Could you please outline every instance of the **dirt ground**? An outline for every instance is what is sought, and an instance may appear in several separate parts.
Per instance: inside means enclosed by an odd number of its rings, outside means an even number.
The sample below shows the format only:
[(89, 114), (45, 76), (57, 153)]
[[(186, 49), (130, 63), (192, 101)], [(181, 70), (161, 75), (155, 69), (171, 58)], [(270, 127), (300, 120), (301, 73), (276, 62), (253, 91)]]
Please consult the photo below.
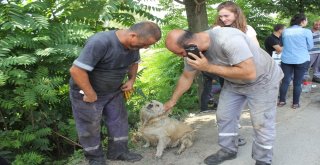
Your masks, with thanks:
[[(142, 148), (143, 143), (139, 144), (140, 147), (136, 148), (135, 152), (142, 154), (144, 158), (140, 161), (134, 163), (118, 161), (108, 161), (108, 165), (204, 165), (203, 160), (208, 156), (216, 152), (220, 148), (217, 143), (217, 129), (215, 111), (202, 114), (190, 114), (184, 121), (196, 129), (196, 137), (193, 146), (180, 155), (174, 155), (178, 148), (174, 148), (166, 149), (161, 159), (156, 159), (154, 156), (156, 152), (156, 148), (153, 147), (149, 148)], [(288, 105), (277, 109), (277, 130), (281, 131), (277, 136), (276, 144), (279, 146), (275, 148), (276, 152), (275, 157), (277, 160), (272, 164), (284, 165), (291, 160), (276, 155), (288, 153), (281, 150), (288, 150), (293, 147), (289, 145), (287, 149), (284, 148), (287, 142), (290, 137), (285, 136), (290, 134), (289, 130), (293, 130), (297, 128), (292, 128), (286, 124), (291, 121), (297, 125), (307, 125), (302, 128), (314, 127), (314, 121), (306, 118), (305, 120), (301, 121), (301, 117), (305, 114), (309, 115), (318, 116), (320, 115), (320, 84), (316, 83), (312, 93), (302, 93), (301, 98), (301, 108), (296, 110), (290, 108), (292, 92), (292, 88), (288, 93)], [(234, 160), (221, 163), (224, 165), (247, 165), (254, 164), (255, 161), (251, 158), (252, 136), (252, 128), (249, 115), (249, 109), (244, 109), (242, 113), (241, 120), (242, 127), (239, 132), (244, 137), (245, 137), (248, 143), (246, 145), (239, 148), (238, 157)], [(298, 150), (289, 155), (298, 158), (294, 162), (289, 164), (297, 165), (301, 164), (299, 156), (301, 155), (306, 152), (301, 150), (301, 154), (299, 152), (299, 146), (295, 146)], [(320, 162), (320, 157), (315, 156), (307, 161), (301, 161), (306, 162), (310, 161), (309, 165), (320, 165), (315, 162)], [(320, 149), (315, 148), (314, 151), (317, 150), (314, 154), (320, 154)], [(314, 129), (314, 134), (318, 133), (320, 134), (319, 129)], [(304, 135), (310, 134), (310, 132), (305, 132)], [(315, 139), (317, 144), (319, 140)], [(318, 145), (312, 144), (315, 146), (320, 146)], [(312, 140), (310, 135), (309, 139)], [(318, 119), (314, 117), (314, 120)], [(296, 122), (301, 122), (300, 124)]]
[(215, 114), (213, 112), (202, 114), (190, 114), (188, 118), (186, 118), (185, 122), (191, 125), (196, 129), (196, 137), (193, 146), (189, 148), (184, 152), (180, 155), (175, 155), (175, 151), (179, 148), (170, 148), (165, 150), (161, 159), (156, 159), (154, 156), (156, 152), (156, 147), (144, 148), (142, 147), (143, 143), (140, 144), (141, 147), (137, 148), (135, 152), (137, 152), (143, 155), (143, 159), (138, 162), (132, 163), (117, 161), (109, 161), (108, 164), (113, 165), (173, 165), (197, 165), (204, 164), (203, 161), (206, 157), (214, 152), (219, 149), (217, 142), (217, 129), (215, 121)]

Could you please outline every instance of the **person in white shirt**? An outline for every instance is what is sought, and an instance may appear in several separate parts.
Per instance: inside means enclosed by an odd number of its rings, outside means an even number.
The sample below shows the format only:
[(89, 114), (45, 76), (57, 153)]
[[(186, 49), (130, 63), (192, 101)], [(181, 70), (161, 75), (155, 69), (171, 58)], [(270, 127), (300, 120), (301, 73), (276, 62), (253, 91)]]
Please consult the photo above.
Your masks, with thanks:
[(231, 27), (239, 29), (252, 39), (258, 46), (259, 44), (259, 43), (256, 36), (257, 36), (257, 34), (255, 30), (249, 25), (247, 23), (246, 18), (243, 12), (239, 6), (233, 2), (231, 1), (227, 1), (222, 3), (217, 7), (218, 15), (213, 25), (213, 29), (221, 27)]

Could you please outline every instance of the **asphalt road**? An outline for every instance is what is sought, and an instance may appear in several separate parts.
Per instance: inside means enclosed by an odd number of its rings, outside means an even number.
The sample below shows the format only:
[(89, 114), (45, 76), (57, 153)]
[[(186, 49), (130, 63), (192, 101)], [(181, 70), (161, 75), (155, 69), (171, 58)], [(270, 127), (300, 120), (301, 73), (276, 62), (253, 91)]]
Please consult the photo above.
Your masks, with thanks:
[[(319, 83), (313, 88), (311, 93), (301, 93), (301, 107), (295, 110), (291, 108), (292, 94), (292, 88), (288, 93), (287, 105), (277, 109), (277, 134), (274, 149), (273, 165), (320, 165), (320, 85)], [(243, 127), (240, 131), (245, 136), (248, 141), (247, 145), (239, 149), (238, 158), (221, 164), (223, 165), (254, 165), (255, 160), (249, 159), (251, 156), (251, 151), (252, 137), (251, 139), (252, 128), (250, 125), (250, 121), (243, 119)], [(246, 113), (243, 113), (242, 117), (246, 117)]]

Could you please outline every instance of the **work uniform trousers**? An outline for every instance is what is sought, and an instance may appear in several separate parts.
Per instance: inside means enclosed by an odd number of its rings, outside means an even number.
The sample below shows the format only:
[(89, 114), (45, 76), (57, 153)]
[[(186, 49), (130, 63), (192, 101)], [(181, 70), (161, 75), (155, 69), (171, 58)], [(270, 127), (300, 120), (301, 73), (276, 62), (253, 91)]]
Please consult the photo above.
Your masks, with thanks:
[(320, 53), (315, 53), (317, 54), (310, 54), (310, 66), (313, 70), (313, 76), (317, 78), (320, 78)]
[(254, 132), (254, 141), (252, 145), (252, 155), (253, 159), (261, 161), (271, 164), (273, 153), (272, 149), (275, 138), (276, 132), (275, 128), (276, 108), (277, 99), (279, 87), (279, 82), (274, 82), (267, 84), (262, 83), (251, 87), (246, 87), (240, 88), (231, 86), (230, 82), (226, 81), (220, 94), (219, 103), (216, 115), (217, 115), (217, 120), (219, 136), (219, 145), (223, 148), (230, 151), (237, 152), (238, 150), (238, 122), (243, 106), (246, 101), (250, 110), (250, 115), (253, 128)]
[(128, 139), (128, 121), (127, 112), (125, 108), (122, 92), (120, 91), (104, 95), (98, 96), (98, 100), (92, 103), (88, 103), (83, 101), (83, 94), (79, 93), (79, 90), (74, 90), (70, 89), (70, 99), (72, 104), (72, 108), (73, 114), (80, 143), (84, 149), (84, 153), (87, 159), (101, 159), (104, 155), (101, 145), (101, 135), (100, 137), (101, 124), (102, 118), (108, 131), (108, 146), (107, 157), (111, 159), (115, 159), (121, 154), (128, 151), (127, 145)]

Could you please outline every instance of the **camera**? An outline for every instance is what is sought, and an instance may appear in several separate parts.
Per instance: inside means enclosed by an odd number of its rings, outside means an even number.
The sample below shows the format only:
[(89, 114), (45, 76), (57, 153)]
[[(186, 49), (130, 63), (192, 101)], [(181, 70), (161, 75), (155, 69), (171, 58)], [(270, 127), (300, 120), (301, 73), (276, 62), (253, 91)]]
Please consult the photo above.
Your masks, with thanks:
[(184, 48), (187, 53), (187, 57), (193, 60), (195, 60), (195, 58), (194, 58), (188, 54), (189, 52), (194, 54), (198, 56), (200, 59), (200, 53), (198, 52), (200, 52), (197, 46), (198, 45), (191, 44), (189, 45), (188, 45), (185, 47)]

